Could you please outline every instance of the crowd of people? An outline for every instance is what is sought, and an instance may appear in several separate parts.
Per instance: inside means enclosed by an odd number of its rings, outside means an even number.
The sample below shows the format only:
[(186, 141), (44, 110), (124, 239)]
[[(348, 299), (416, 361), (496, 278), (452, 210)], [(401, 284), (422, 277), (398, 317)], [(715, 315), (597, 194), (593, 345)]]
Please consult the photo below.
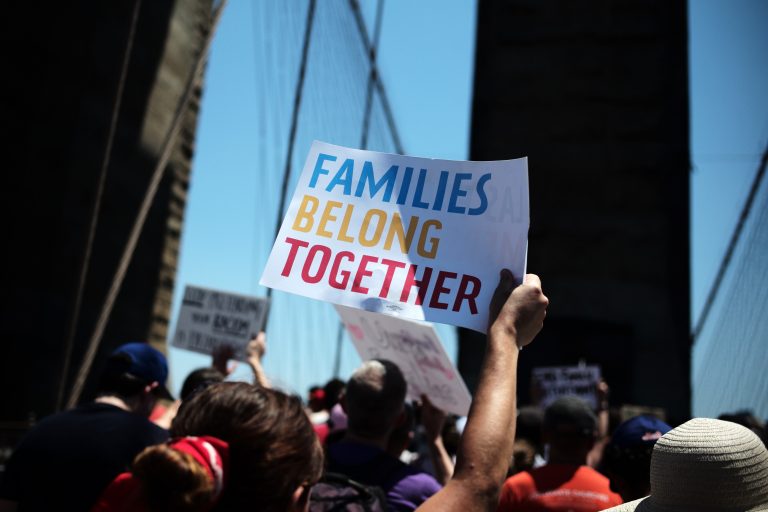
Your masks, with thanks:
[(492, 299), (485, 357), (470, 411), (466, 419), (448, 418), (424, 396), (415, 404), (406, 403), (407, 384), (398, 366), (386, 360), (365, 361), (346, 382), (336, 379), (310, 390), (306, 404), (299, 398), (271, 388), (260, 362), (267, 345), (262, 333), (248, 345), (248, 363), (254, 372), (254, 383), (228, 382), (227, 350), (215, 354), (212, 367), (195, 370), (186, 379), (178, 400), (160, 409), (158, 399), (172, 399), (164, 385), (168, 375), (166, 357), (143, 342), (122, 345), (108, 359), (95, 401), (41, 420), (20, 443), (7, 463), (0, 485), (0, 512), (33, 510), (134, 511), (218, 511), (233, 510), (288, 511), (324, 510), (517, 511), (575, 511), (768, 510), (768, 454), (763, 423), (748, 415), (731, 415), (718, 419), (694, 418), (674, 428), (652, 415), (635, 416), (611, 429), (603, 399), (597, 412), (577, 397), (561, 397), (544, 409), (516, 406), (517, 364), (521, 349), (533, 341), (543, 324), (548, 303), (537, 276), (527, 275), (519, 287), (505, 269)]

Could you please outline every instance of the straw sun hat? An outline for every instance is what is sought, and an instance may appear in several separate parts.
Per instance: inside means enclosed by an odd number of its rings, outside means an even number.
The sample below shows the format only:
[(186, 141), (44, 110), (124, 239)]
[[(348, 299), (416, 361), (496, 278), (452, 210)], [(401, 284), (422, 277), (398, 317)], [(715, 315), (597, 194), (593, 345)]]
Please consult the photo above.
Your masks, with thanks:
[(650, 480), (651, 488), (650, 496), (609, 509), (610, 512), (626, 512), (761, 511), (768, 511), (768, 450), (753, 432), (738, 424), (713, 419), (695, 418), (670, 431), (658, 440), (652, 452)]

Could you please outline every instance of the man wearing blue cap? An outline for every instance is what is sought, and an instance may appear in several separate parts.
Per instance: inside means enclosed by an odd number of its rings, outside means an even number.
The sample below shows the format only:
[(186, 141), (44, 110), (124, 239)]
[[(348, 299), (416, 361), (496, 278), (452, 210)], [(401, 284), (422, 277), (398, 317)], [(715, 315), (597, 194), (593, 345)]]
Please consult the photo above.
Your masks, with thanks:
[(172, 398), (164, 384), (168, 375), (167, 363), (164, 355), (147, 344), (135, 342), (123, 345), (112, 353), (101, 376), (95, 401), (47, 418), (38, 423), (18, 445), (7, 465), (0, 487), (0, 510), (81, 510), (89, 510), (106, 486), (120, 473), (127, 469), (134, 457), (148, 446), (167, 441), (168, 433), (147, 419), (159, 397)]
[(609, 478), (611, 490), (621, 495), (622, 499), (627, 502), (646, 497), (650, 492), (650, 472), (651, 454), (658, 439), (671, 430), (670, 426), (656, 417), (649, 415), (641, 415), (632, 418), (619, 425), (612, 435), (610, 443), (606, 446), (603, 457), (603, 469)]

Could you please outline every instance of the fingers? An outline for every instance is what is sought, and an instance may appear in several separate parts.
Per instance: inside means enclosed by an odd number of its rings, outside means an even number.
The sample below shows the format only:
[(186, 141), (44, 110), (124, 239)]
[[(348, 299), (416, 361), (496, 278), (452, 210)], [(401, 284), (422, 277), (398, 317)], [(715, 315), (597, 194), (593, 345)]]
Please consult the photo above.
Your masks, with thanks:
[(535, 274), (526, 274), (523, 280), (523, 284), (537, 288), (542, 289), (542, 284), (540, 278)]

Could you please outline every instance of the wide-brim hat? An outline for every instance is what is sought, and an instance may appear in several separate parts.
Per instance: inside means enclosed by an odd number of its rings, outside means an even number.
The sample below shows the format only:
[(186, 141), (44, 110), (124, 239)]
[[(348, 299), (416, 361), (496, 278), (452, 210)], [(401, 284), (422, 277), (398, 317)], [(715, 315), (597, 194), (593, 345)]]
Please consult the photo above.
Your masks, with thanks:
[(703, 418), (695, 418), (664, 434), (655, 445), (652, 453), (650, 478), (651, 496), (608, 509), (611, 512), (695, 512), (708, 511), (737, 512), (768, 511), (768, 451), (759, 438), (750, 430), (735, 423)]

